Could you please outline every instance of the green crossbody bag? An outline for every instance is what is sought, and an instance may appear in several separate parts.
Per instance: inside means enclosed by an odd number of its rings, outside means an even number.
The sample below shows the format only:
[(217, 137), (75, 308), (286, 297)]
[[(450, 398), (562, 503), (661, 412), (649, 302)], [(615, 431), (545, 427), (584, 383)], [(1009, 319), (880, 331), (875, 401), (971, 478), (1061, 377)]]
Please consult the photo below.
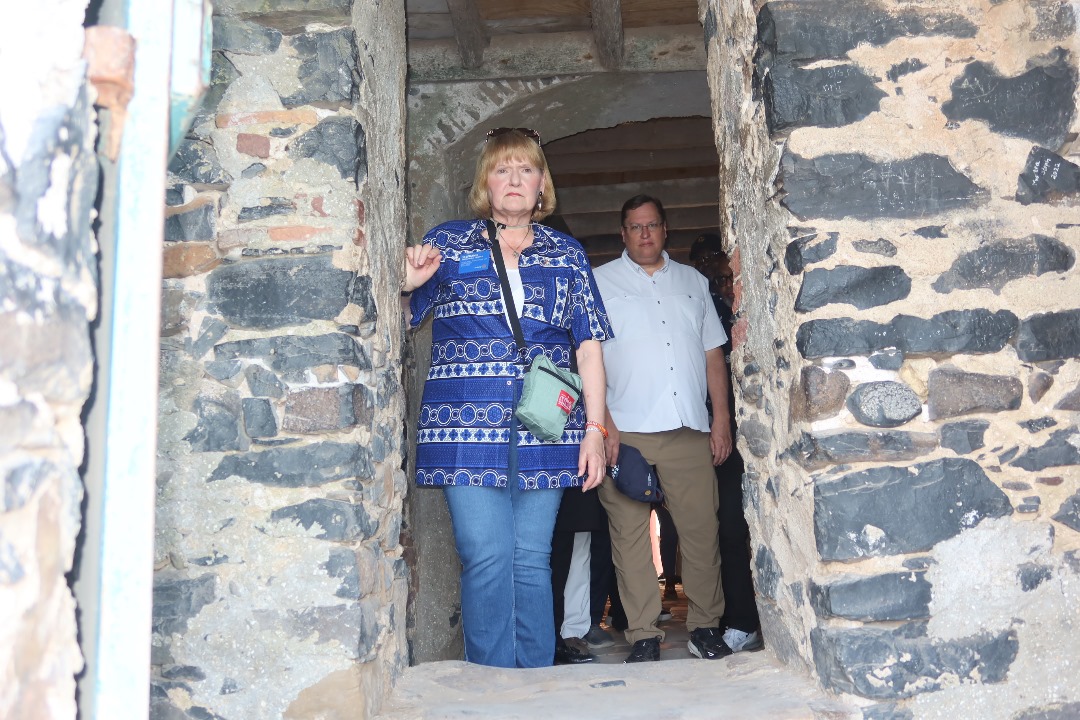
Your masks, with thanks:
[[(516, 409), (516, 417), (534, 436), (543, 441), (552, 442), (561, 440), (570, 413), (580, 397), (582, 390), (581, 376), (569, 370), (558, 367), (544, 354), (539, 354), (533, 360), (524, 378), (523, 390)], [(504, 263), (493, 223), (487, 221), (488, 234), (492, 244), (492, 253), (501, 282), (504, 301), (512, 330), (520, 353), (524, 356), (526, 347)]]

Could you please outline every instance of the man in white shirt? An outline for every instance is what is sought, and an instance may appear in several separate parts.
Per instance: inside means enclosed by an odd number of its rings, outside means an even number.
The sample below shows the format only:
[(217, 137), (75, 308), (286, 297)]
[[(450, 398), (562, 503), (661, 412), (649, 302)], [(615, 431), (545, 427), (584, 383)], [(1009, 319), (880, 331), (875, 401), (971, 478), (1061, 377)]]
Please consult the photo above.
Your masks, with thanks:
[[(667, 506), (679, 531), (683, 585), (688, 602), (689, 650), (699, 657), (711, 659), (731, 654), (718, 625), (725, 609), (721, 585), (717, 518), (718, 494), (714, 468), (731, 453), (732, 441), (727, 399), (729, 378), (722, 347), (727, 339), (711, 298), (707, 279), (692, 267), (671, 261), (666, 252), (666, 217), (661, 201), (643, 194), (629, 199), (622, 208), (622, 238), (626, 248), (620, 258), (593, 270), (614, 331), (614, 339), (602, 343), (607, 380), (607, 458), (614, 464), (620, 442), (637, 448), (658, 471)], [(656, 624), (662, 607), (652, 560), (649, 530), (650, 506), (621, 494), (610, 481), (599, 486), (600, 498), (609, 516), (613, 556), (628, 623), (626, 638), (634, 647), (625, 662), (657, 660), (664, 633)], [(705, 403), (706, 393), (716, 399), (711, 425)]]

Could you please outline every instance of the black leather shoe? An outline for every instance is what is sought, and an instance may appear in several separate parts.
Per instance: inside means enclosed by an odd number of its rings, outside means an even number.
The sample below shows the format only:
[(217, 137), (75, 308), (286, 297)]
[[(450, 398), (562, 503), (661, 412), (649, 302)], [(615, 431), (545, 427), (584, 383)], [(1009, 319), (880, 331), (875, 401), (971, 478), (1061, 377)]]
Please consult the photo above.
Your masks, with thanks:
[(721, 632), (718, 628), (698, 628), (691, 631), (688, 646), (689, 651), (696, 656), (703, 659), (717, 659), (733, 654), (732, 649), (724, 642)]
[(660, 657), (660, 636), (652, 638), (648, 638), (635, 642), (631, 652), (624, 661), (624, 663), (632, 663), (652, 661), (658, 661)]
[(557, 638), (554, 660), (554, 665), (579, 664), (590, 663), (596, 661), (596, 656), (589, 652), (588, 647), (582, 639), (578, 638), (571, 638), (567, 639)]

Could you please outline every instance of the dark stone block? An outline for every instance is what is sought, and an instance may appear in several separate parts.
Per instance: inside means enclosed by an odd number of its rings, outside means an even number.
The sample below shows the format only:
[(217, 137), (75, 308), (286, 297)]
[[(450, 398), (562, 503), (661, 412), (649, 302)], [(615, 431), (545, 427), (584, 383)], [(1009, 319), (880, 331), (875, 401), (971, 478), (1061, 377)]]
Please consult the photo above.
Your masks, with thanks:
[[(1011, 311), (992, 312), (986, 309), (946, 311), (927, 319), (900, 314), (887, 324), (843, 318), (812, 320), (802, 324), (797, 331), (797, 347), (804, 358), (810, 359), (840, 356), (867, 356), (874, 352), (894, 348), (909, 356), (995, 353), (1004, 348), (1016, 330), (1019, 320)], [(1076, 340), (1080, 344), (1080, 329)]]
[(380, 630), (376, 620), (375, 608), (366, 614), (359, 603), (351, 602), (343, 605), (307, 607), (302, 610), (288, 610), (282, 615), (273, 610), (256, 611), (255, 616), (268, 630), (272, 628), (285, 636), (298, 640), (309, 641), (313, 637), (315, 644), (338, 643), (341, 647), (335, 652), (342, 652), (346, 658), (358, 659), (371, 650)]
[(1034, 315), (1021, 322), (1016, 342), (1017, 354), (1022, 361), (1032, 362), (1080, 357), (1080, 309)]
[(192, 124), (200, 124), (204, 119), (209, 119), (212, 114), (216, 113), (224, 94), (233, 81), (241, 75), (230, 60), (221, 51), (214, 51), (211, 55), (211, 83), (199, 106), (196, 117)]
[(902, 367), (904, 359), (903, 353), (895, 349), (890, 349), (883, 352), (873, 354), (869, 359), (872, 366), (879, 369), (897, 371)]
[(942, 105), (942, 111), (950, 121), (984, 120), (994, 132), (1009, 136), (1027, 139), (1049, 148), (1059, 148), (1064, 142), (1076, 108), (1073, 98), (1077, 85), (1077, 71), (1067, 52), (1059, 47), (1042, 65), (1033, 67), (1021, 75), (1010, 78), (1000, 75), (990, 63), (972, 62), (952, 84), (952, 98)]
[(353, 424), (360, 427), (371, 428), (374, 424), (376, 405), (374, 393), (366, 385), (352, 385), (351, 397)]
[(331, 548), (327, 562), (322, 567), (330, 577), (342, 579), (342, 583), (335, 593), (336, 597), (355, 600), (360, 597), (360, 579), (359, 568), (355, 551), (343, 548)]
[(904, 567), (910, 570), (924, 570), (937, 563), (932, 557), (921, 557), (907, 558), (902, 563)]
[(919, 415), (922, 409), (922, 403), (913, 390), (904, 383), (889, 381), (876, 381), (860, 384), (853, 392), (847, 402), (848, 409), (860, 423), (873, 427), (890, 428), (902, 425)]
[(346, 478), (372, 478), (373, 472), (369, 451), (365, 448), (349, 443), (322, 442), (298, 447), (283, 447), (225, 456), (210, 476), (209, 481), (221, 480), (234, 475), (260, 484), (276, 487), (311, 487)]
[(292, 142), (288, 149), (288, 156), (294, 159), (311, 158), (338, 168), (343, 179), (353, 180), (359, 185), (367, 175), (366, 137), (363, 128), (351, 117), (331, 117), (324, 120)]
[(887, 304), (907, 297), (911, 287), (910, 277), (898, 266), (889, 266), (866, 268), (855, 266), (841, 265), (830, 269), (813, 269), (805, 274), (795, 305), (796, 312), (809, 312), (829, 304), (838, 303), (850, 304), (860, 309), (865, 309)]
[(789, 273), (793, 275), (801, 273), (806, 266), (826, 259), (835, 253), (838, 239), (838, 233), (828, 233), (827, 237), (819, 242), (815, 242), (820, 236), (816, 234), (794, 240), (787, 245), (785, 252), (785, 266)]
[(953, 167), (947, 158), (939, 155), (925, 154), (902, 160), (877, 162), (865, 155), (850, 153), (826, 155), (815, 158), (803, 158), (786, 151), (782, 159), (783, 186), (786, 196), (781, 203), (800, 219), (817, 218), (870, 220), (878, 218), (916, 218), (974, 205), (984, 193), (970, 179)]
[(897, 247), (891, 242), (883, 238), (879, 238), (873, 241), (865, 240), (857, 240), (853, 241), (852, 246), (856, 251), (868, 254), (873, 254), (888, 257), (894, 257), (897, 253)]
[(766, 457), (772, 445), (772, 430), (754, 416), (738, 424), (738, 434), (744, 438), (752, 454), (757, 457)]
[(1023, 385), (1016, 377), (970, 373), (964, 372), (949, 365), (931, 370), (928, 381), (928, 406), (930, 419), (948, 418), (973, 413), (1000, 412), (1020, 408), (1023, 396)]
[(320, 433), (352, 427), (356, 420), (353, 407), (353, 387), (344, 385), (335, 387), (312, 387), (299, 389), (289, 393), (286, 398), (282, 426), (285, 431), (297, 433)]
[(239, 431), (238, 408), (231, 408), (220, 400), (207, 397), (200, 397), (195, 400), (193, 411), (198, 415), (198, 424), (183, 439), (189, 443), (193, 452), (223, 452), (243, 449)]
[(1080, 492), (1077, 492), (1063, 502), (1058, 511), (1052, 518), (1076, 531), (1080, 532)]
[(863, 720), (914, 720), (914, 715), (912, 711), (898, 706), (894, 703), (879, 703), (871, 706), (865, 706), (862, 708)]
[(196, 341), (192, 344), (191, 355), (194, 359), (201, 359), (228, 331), (228, 325), (216, 318), (207, 316), (203, 321), (200, 329), (200, 333)]
[(297, 126), (293, 126), (289, 127), (276, 127), (270, 129), (269, 134), (271, 137), (280, 138), (284, 138), (292, 136), (297, 130)]
[(209, 376), (219, 381), (224, 382), (229, 380), (237, 375), (242, 368), (242, 364), (238, 361), (234, 360), (215, 360), (205, 364), (203, 368)]
[(1080, 384), (1077, 387), (1063, 396), (1059, 402), (1055, 404), (1054, 408), (1058, 410), (1080, 411)]
[(166, 188), (165, 197), (166, 205), (169, 207), (175, 207), (185, 204), (183, 191), (182, 186), (174, 186)]
[(1019, 446), (1014, 446), (1014, 447), (1005, 452), (998, 456), (998, 463), (1003, 464), (1007, 463), (1014, 457), (1015, 457), (1019, 450)]
[(240, 54), (257, 55), (268, 55), (274, 53), (279, 47), (282, 37), (279, 31), (251, 22), (227, 16), (214, 15), (213, 20), (213, 50), (226, 51)]
[(901, 77), (918, 71), (927, 67), (925, 63), (916, 58), (909, 58), (902, 62), (891, 66), (886, 75), (890, 81), (895, 82)]
[(43, 484), (55, 482), (57, 477), (62, 475), (62, 471), (52, 462), (39, 458), (27, 458), (17, 464), (7, 467), (3, 475), (3, 492), (0, 496), (0, 513), (11, 512), (23, 508), (30, 499)]
[(1007, 497), (976, 462), (962, 458), (934, 460), (908, 467), (878, 467), (851, 473), (834, 480), (815, 483), (815, 534), (819, 553), (824, 561), (847, 561), (869, 556), (882, 556), (927, 551), (940, 541), (953, 537), (988, 517), (1002, 517), (1013, 513)]
[(349, 292), (349, 303), (358, 306), (363, 311), (363, 320), (368, 323), (374, 322), (378, 316), (376, 305), (372, 289), (372, 277), (360, 275), (355, 275)]
[(950, 268), (931, 285), (938, 293), (947, 293), (959, 289), (989, 288), (998, 294), (1007, 283), (1017, 279), (1042, 275), (1049, 272), (1063, 273), (1073, 267), (1076, 255), (1068, 246), (1051, 237), (1040, 235), (1032, 235), (1022, 239), (1012, 239), (984, 244), (975, 250), (961, 255)]
[(330, 256), (313, 256), (298, 258), (267, 258), (219, 266), (210, 273), (207, 280), (207, 295), (211, 308), (231, 324), (239, 327), (267, 329), (302, 323), (317, 319), (332, 319), (342, 311), (348, 302), (354, 274), (334, 267)]
[(274, 373), (259, 365), (250, 365), (245, 370), (245, 375), (251, 395), (255, 397), (262, 397), (279, 398), (284, 397), (286, 388)]
[[(1077, 29), (1076, 17), (1071, 3), (1066, 0), (1042, 0), (1030, 3), (1036, 13), (1037, 23), (1030, 36), (1032, 40), (1043, 40), (1047, 39), (1064, 40), (1073, 36)], [(1044, 720), (1054, 720), (1054, 718), (1047, 718)], [(1079, 711), (1076, 717), (1080, 717)]]
[(882, 46), (899, 37), (912, 36), (941, 35), (968, 38), (976, 36), (977, 27), (968, 19), (955, 15), (912, 10), (898, 12), (875, 0), (860, 3), (859, 12), (852, 12), (850, 5), (842, 0), (774, 0), (764, 5), (758, 15), (758, 39), (769, 54), (789, 55), (792, 59), (805, 60), (843, 57), (860, 44)]
[(1017, 577), (1019, 581), (1023, 592), (1030, 592), (1051, 578), (1053, 573), (1051, 568), (1047, 566), (1034, 563), (1025, 563), (1019, 566), (1017, 573)]
[(998, 683), (1004, 681), (1019, 649), (1016, 631), (1010, 630), (996, 634), (986, 633), (948, 642), (934, 641), (924, 636), (925, 628), (915, 624), (891, 631), (873, 628), (835, 629), (816, 628), (811, 631), (811, 644), (819, 678), (828, 689), (856, 694), (873, 699), (901, 699), (954, 686), (960, 683)]
[(232, 177), (222, 169), (215, 150), (209, 143), (191, 139), (184, 139), (169, 164), (168, 171), (184, 183), (200, 185), (224, 185), (232, 182)]
[(1030, 376), (1028, 384), (1028, 394), (1029, 398), (1033, 403), (1037, 403), (1053, 385), (1055, 379), (1050, 374), (1043, 372), (1035, 372)]
[(356, 97), (356, 89), (360, 82), (360, 74), (356, 62), (357, 52), (353, 30), (344, 28), (324, 33), (304, 33), (291, 38), (292, 49), (301, 63), (298, 71), (299, 91), (281, 100), (286, 107), (317, 104), (351, 103)]
[(215, 357), (222, 360), (241, 359), (260, 359), (274, 371), (287, 373), (296, 372), (302, 376), (304, 370), (321, 365), (332, 364), (351, 366), (364, 370), (372, 370), (371, 363), (363, 348), (347, 335), (334, 333), (317, 336), (280, 336), (245, 340), (223, 343), (215, 347)]
[(948, 236), (944, 232), (944, 225), (938, 226), (927, 226), (921, 227), (915, 230), (916, 234), (928, 239), (944, 238)]
[(232, 678), (227, 677), (223, 679), (219, 694), (222, 695), (226, 695), (233, 694), (240, 691), (241, 688), (238, 682)]
[(785, 61), (773, 63), (764, 78), (763, 96), (770, 133), (801, 126), (836, 127), (848, 125), (860, 120), (879, 109), (880, 100), (887, 95), (875, 85), (877, 79), (869, 76), (853, 64), (835, 65), (822, 68), (806, 69), (792, 66)]
[(1075, 720), (1080, 717), (1080, 702), (1071, 702), (1067, 703), (1056, 703), (1040, 707), (1034, 707), (1021, 712), (1013, 716), (1012, 720)]
[(790, 450), (805, 469), (811, 469), (856, 462), (893, 462), (914, 460), (929, 453), (938, 447), (937, 438), (933, 433), (915, 433), (899, 431), (856, 432), (841, 431), (821, 434), (804, 434), (797, 445)]
[(1018, 178), (1016, 200), (1022, 204), (1027, 205), (1033, 202), (1050, 203), (1066, 195), (1075, 195), (1080, 193), (1080, 167), (1066, 160), (1057, 154), (1035, 145), (1030, 152), (1023, 171)]
[(1053, 426), (1057, 425), (1057, 421), (1050, 417), (1043, 417), (1025, 421), (1019, 423), (1020, 427), (1024, 428), (1030, 433), (1034, 434)]
[(247, 179), (258, 176), (260, 174), (268, 167), (262, 163), (254, 163), (245, 168), (241, 173), (241, 178)]
[(941, 446), (954, 451), (960, 455), (968, 454), (984, 447), (984, 435), (990, 424), (987, 420), (973, 420), (945, 424), (941, 430)]
[(243, 223), (263, 219), (267, 217), (282, 215), (290, 215), (297, 210), (295, 202), (287, 198), (275, 197), (265, 198), (263, 204), (257, 206), (245, 207), (241, 209), (238, 215), (238, 222)]
[(1080, 435), (1080, 428), (1073, 426), (1052, 433), (1049, 440), (1040, 447), (1029, 449), (1010, 464), (1014, 466), (1033, 471), (1039, 471), (1049, 467), (1080, 465), (1080, 448), (1073, 444)]
[(270, 400), (262, 398), (243, 398), (242, 403), (245, 430), (249, 438), (258, 438), (273, 437), (277, 435), (277, 423)]
[(772, 553), (765, 545), (759, 545), (753, 554), (756, 571), (753, 576), (755, 586), (758, 592), (763, 597), (775, 601), (777, 589), (782, 579), (783, 574)]
[(275, 510), (271, 513), (271, 519), (277, 521), (287, 519), (295, 520), (309, 531), (316, 524), (322, 531), (316, 538), (338, 542), (351, 542), (372, 538), (378, 529), (378, 520), (370, 516), (361, 504), (320, 498)]
[(168, 578), (158, 574), (155, 578), (153, 592), (152, 628), (154, 633), (166, 636), (176, 633), (181, 633), (187, 629), (188, 621), (198, 615), (202, 608), (214, 601), (216, 597), (216, 576), (212, 574), (205, 574), (195, 578)]
[[(842, 408), (850, 386), (850, 380), (846, 374), (840, 371), (828, 372), (817, 366), (812, 365), (803, 368), (792, 405), (793, 413), (797, 419), (812, 421), (833, 416)], [(744, 400), (748, 399), (744, 391)]]
[(844, 579), (824, 585), (811, 584), (810, 589), (811, 604), (819, 618), (837, 617), (868, 622), (891, 621), (930, 618), (929, 605), (932, 593), (932, 587), (925, 577), (925, 572), (887, 573), (878, 576)]
[(161, 676), (168, 680), (184, 682), (198, 682), (206, 679), (206, 674), (199, 668), (195, 666), (185, 665), (175, 665), (161, 670)]
[(214, 240), (217, 211), (215, 203), (205, 203), (185, 212), (177, 213), (166, 217), (164, 225), (164, 241), (207, 241)]

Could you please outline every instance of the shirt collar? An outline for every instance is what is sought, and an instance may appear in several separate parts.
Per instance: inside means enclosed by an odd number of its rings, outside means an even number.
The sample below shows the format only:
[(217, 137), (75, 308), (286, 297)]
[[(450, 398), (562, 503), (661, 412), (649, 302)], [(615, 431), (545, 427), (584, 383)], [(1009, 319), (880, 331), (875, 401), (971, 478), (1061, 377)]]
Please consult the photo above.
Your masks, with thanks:
[(626, 248), (622, 254), (622, 258), (628, 265), (631, 271), (645, 278), (651, 278), (666, 273), (670, 267), (669, 256), (666, 250), (662, 250), (661, 256), (663, 260), (662, 266), (651, 276), (639, 265), (631, 259)]

